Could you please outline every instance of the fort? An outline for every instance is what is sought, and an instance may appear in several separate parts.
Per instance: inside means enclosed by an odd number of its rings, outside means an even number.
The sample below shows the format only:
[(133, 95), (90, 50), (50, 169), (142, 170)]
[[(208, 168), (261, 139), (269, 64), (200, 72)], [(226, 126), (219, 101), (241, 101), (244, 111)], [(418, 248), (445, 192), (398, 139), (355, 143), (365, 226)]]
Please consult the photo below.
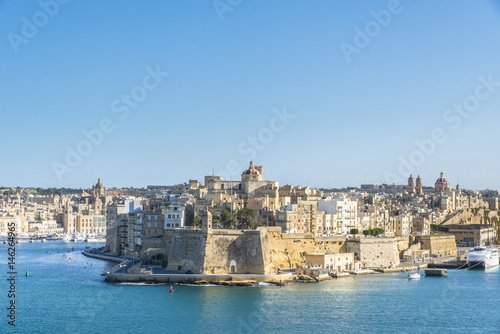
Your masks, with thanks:
[(323, 253), (329, 250), (343, 252), (347, 250), (345, 237), (316, 237), (311, 234), (283, 234), (280, 227), (262, 227), (255, 230), (235, 230), (211, 229), (211, 213), (206, 211), (202, 217), (203, 221), (202, 229), (175, 229), (167, 231), (162, 238), (156, 238), (146, 239), (143, 246), (146, 250), (142, 255), (141, 260), (145, 263), (152, 259), (160, 261), (168, 270), (177, 271), (189, 271), (196, 274), (213, 274), (217, 275), (232, 274), (250, 274), (267, 275), (276, 273), (279, 268), (289, 268), (305, 264), (305, 255), (309, 253)]
[[(261, 227), (255, 230), (212, 229), (212, 214), (208, 211), (202, 214), (202, 229), (174, 229), (166, 231), (163, 237), (146, 239), (143, 246), (145, 250), (140, 258), (143, 263), (158, 263), (169, 272), (186, 272), (203, 275), (269, 275), (276, 274), (280, 268), (292, 268), (305, 265), (306, 254), (324, 253), (331, 251), (342, 253), (354, 253), (355, 260), (361, 263), (361, 267), (386, 267), (399, 264), (401, 256), (410, 246), (408, 237), (373, 238), (348, 238), (341, 236), (319, 237), (312, 234), (282, 233), (281, 227)], [(455, 236), (445, 235), (443, 236), (426, 236), (418, 238), (422, 248), (429, 250), (431, 254), (456, 255)]]

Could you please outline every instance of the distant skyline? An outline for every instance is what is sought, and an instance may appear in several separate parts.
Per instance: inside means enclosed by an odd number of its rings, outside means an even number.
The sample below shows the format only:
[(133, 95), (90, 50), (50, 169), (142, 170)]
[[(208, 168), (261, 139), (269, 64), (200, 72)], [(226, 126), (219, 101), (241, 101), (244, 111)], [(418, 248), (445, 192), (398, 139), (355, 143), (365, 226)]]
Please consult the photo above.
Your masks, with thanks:
[(251, 159), (264, 167), (264, 178), (294, 185), (337, 188), (384, 183), (405, 184), (410, 173), (421, 176), (425, 186), (432, 186), (442, 170), (453, 188), (459, 182), (466, 189), (500, 189), (498, 125), (500, 121), (500, 0), (469, 1), (314, 1), (214, 1), (191, 3), (174, 1), (154, 2), (118, 1), (8, 1), (0, 1), (0, 71), (2, 144), (0, 166), (0, 186), (90, 188), (100, 177), (107, 188), (180, 183), (214, 173), (238, 180)]

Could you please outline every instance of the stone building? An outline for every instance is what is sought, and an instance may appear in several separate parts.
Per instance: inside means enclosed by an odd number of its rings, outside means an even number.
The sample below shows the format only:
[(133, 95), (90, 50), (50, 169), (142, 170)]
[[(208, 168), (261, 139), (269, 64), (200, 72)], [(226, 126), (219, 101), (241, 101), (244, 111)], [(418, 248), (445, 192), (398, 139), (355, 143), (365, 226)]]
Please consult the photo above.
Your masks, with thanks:
[(91, 192), (91, 196), (96, 197), (94, 198), (100, 197), (104, 197), (105, 195), (105, 188), (101, 182), (101, 180), (99, 177), (97, 184), (92, 186)]
[(317, 266), (329, 270), (333, 270), (337, 272), (341, 272), (345, 271), (354, 270), (355, 266), (354, 253), (338, 253), (338, 252), (330, 250), (324, 253), (314, 253), (306, 254), (306, 266)]
[(414, 179), (412, 175), (410, 175), (410, 177), (408, 179), (408, 194), (410, 195), (414, 195), (415, 193), (415, 188)]
[(451, 189), (448, 180), (444, 177), (444, 173), (441, 171), (440, 176), (435, 183), (435, 188), (434, 195), (432, 201), (433, 207), (446, 212), (451, 212), (456, 210), (462, 208), (462, 201), (461, 190), (459, 186), (457, 185), (456, 189)]
[(455, 224), (453, 225), (446, 225), (449, 229), (448, 233), (454, 235), (458, 245), (470, 247), (479, 246), (486, 246), (492, 244), (496, 244), (498, 240), (497, 232), (493, 225), (477, 224)]
[(275, 181), (265, 181), (263, 172), (264, 168), (263, 166), (255, 166), (252, 160), (248, 169), (241, 174), (241, 181), (228, 181), (219, 176), (211, 175), (213, 176), (205, 176), (205, 186), (207, 189), (207, 194), (212, 193), (223, 193), (235, 195), (241, 198), (247, 199), (250, 198), (265, 197), (277, 200), (279, 196), (278, 190), (279, 188), (279, 183)]
[(421, 178), (419, 174), (416, 180), (416, 190), (415, 188), (416, 195), (420, 196), (423, 195), (423, 183)]

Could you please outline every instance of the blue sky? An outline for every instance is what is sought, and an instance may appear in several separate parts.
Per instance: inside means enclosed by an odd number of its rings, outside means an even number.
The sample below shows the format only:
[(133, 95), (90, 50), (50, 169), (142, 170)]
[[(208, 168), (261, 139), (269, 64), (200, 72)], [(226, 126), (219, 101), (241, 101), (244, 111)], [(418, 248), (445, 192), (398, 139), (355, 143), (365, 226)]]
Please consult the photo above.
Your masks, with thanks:
[[(500, 118), (500, 20), (500, 1), (344, 1), (171, 1), (73, 1), (55, 6), (55, 0), (29, 1), (0, 1), (0, 79), (3, 146), (0, 151), (0, 186), (90, 187), (100, 176), (106, 186), (139, 186), (180, 183), (191, 179), (201, 179), (212, 172), (238, 179), (255, 148), (254, 163), (265, 165), (265, 178), (295, 185), (322, 187), (358, 186), (364, 183), (404, 183), (408, 173), (421, 174), (425, 185), (433, 185), (441, 170), (454, 186), (458, 180), (463, 188), (500, 189), (499, 157), (497, 153)], [(104, 119), (107, 130), (91, 144), (82, 132), (96, 130)], [(80, 148), (87, 155), (67, 163), (68, 152)], [(470, 102), (467, 116), (446, 110)], [(122, 98), (126, 95), (138, 98), (132, 109)], [(150, 72), (166, 72), (156, 82)], [(275, 114), (291, 115), (280, 123)], [(345, 45), (357, 51), (346, 56)], [(431, 132), (442, 130), (437, 142)], [(423, 150), (415, 141), (427, 143)]]

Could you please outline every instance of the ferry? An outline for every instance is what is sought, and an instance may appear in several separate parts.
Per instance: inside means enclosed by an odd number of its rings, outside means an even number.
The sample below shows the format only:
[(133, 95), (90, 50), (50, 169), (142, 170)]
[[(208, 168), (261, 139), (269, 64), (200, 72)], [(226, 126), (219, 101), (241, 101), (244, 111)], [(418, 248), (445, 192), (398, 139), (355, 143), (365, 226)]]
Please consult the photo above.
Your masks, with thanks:
[(469, 269), (485, 269), (499, 265), (499, 258), (498, 249), (494, 247), (489, 248), (482, 246), (477, 246), (470, 250), (469, 251), (468, 256), (468, 260), (467, 264)]

